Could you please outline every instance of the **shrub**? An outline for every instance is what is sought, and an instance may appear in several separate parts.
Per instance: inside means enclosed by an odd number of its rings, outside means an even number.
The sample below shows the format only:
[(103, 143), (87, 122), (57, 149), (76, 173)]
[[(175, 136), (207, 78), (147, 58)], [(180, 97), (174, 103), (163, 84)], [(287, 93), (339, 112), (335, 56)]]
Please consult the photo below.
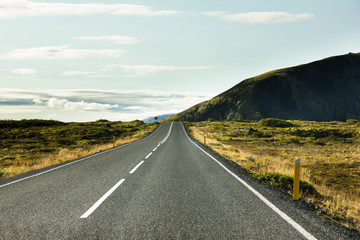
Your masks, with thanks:
[(250, 128), (248, 132), (249, 136), (250, 134), (251, 136), (256, 138), (260, 138), (264, 137), (264, 133), (260, 131)]
[(255, 162), (255, 158), (251, 156), (245, 156), (245, 160), (253, 162)]
[(291, 144), (291, 143), (296, 144), (300, 144), (300, 138), (296, 137), (285, 137), (285, 136), (281, 138), (280, 141), (284, 143)]
[(258, 138), (268, 138), (273, 136), (271, 134), (267, 132), (263, 132), (252, 128), (250, 128), (247, 133), (248, 137), (250, 135), (251, 137)]
[(240, 119), (233, 119), (232, 121), (236, 122), (240, 122), (247, 123), (253, 122), (256, 120), (252, 120)]
[(109, 120), (105, 119), (100, 119), (95, 122), (100, 123), (106, 123), (111, 122)]
[(359, 124), (359, 120), (355, 119), (348, 119), (346, 122), (347, 125), (355, 125)]
[(74, 139), (70, 138), (60, 138), (56, 140), (57, 144), (61, 146), (68, 146), (76, 144), (76, 141)]
[(263, 119), (258, 122), (259, 126), (277, 127), (285, 128), (292, 127), (296, 127), (296, 125), (292, 123), (281, 119), (271, 118), (266, 118), (268, 119)]
[(290, 134), (301, 137), (313, 137), (316, 139), (324, 138), (332, 136), (340, 138), (349, 138), (353, 137), (354, 134), (350, 132), (343, 131), (339, 129), (312, 129), (302, 130), (298, 129)]

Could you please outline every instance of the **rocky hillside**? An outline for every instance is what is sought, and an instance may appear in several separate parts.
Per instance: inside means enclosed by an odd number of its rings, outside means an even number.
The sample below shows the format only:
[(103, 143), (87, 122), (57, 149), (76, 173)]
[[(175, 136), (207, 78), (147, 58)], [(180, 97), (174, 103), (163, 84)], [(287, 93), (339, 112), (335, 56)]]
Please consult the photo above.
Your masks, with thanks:
[(326, 121), (343, 121), (347, 119), (360, 119), (360, 54), (349, 53), (349, 54), (327, 58), (319, 61), (293, 67), (273, 71), (242, 81), (232, 88), (208, 101), (203, 102), (192, 107), (172, 117), (172, 120), (200, 121), (209, 119), (220, 120), (245, 119), (256, 120), (264, 118), (296, 119), (303, 120)]

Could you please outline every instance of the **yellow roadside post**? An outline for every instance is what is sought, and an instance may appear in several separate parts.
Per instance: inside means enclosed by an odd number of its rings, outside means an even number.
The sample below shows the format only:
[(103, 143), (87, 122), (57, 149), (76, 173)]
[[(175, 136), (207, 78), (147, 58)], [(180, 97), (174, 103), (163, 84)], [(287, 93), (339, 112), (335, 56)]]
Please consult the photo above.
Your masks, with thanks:
[(116, 140), (115, 136), (113, 136), (113, 148), (115, 148), (115, 144)]
[(206, 135), (204, 135), (204, 147), (206, 147)]
[(294, 175), (293, 192), (293, 200), (299, 200), (299, 196), (300, 182), (300, 158), (298, 158), (295, 162)]

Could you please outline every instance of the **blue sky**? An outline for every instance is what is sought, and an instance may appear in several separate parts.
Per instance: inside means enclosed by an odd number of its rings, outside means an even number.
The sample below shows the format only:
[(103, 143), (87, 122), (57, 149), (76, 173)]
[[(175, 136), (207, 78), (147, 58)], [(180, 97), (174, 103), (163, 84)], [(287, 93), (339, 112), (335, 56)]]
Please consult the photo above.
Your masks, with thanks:
[(322, 1), (256, 0), (250, 1), (228, 0), (174, 0), (142, 1), (56, 0), (50, 1), (0, 0), (0, 119), (23, 119), (28, 118), (55, 119), (63, 121), (90, 121), (100, 119), (118, 120), (125, 121), (181, 111), (195, 104), (208, 99), (230, 88), (245, 79), (275, 69), (292, 66), (350, 52), (359, 52), (360, 32), (360, 0)]

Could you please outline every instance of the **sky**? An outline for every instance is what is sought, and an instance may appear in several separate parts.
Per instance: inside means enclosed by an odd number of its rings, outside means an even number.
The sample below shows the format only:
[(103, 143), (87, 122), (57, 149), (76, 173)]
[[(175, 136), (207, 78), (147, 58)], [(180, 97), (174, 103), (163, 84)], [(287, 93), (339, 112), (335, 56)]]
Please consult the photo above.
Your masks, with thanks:
[(152, 0), (110, 0), (106, 1), (96, 0), (42, 0), (38, 1), (22, 0), (0, 0), (0, 119), (53, 119), (68, 122), (82, 122), (103, 119), (114, 121), (126, 121), (179, 112), (219, 94), (246, 79), (272, 70), (306, 63), (332, 56), (360, 52), (360, 0), (320, 0), (306, 1), (284, 0)]

